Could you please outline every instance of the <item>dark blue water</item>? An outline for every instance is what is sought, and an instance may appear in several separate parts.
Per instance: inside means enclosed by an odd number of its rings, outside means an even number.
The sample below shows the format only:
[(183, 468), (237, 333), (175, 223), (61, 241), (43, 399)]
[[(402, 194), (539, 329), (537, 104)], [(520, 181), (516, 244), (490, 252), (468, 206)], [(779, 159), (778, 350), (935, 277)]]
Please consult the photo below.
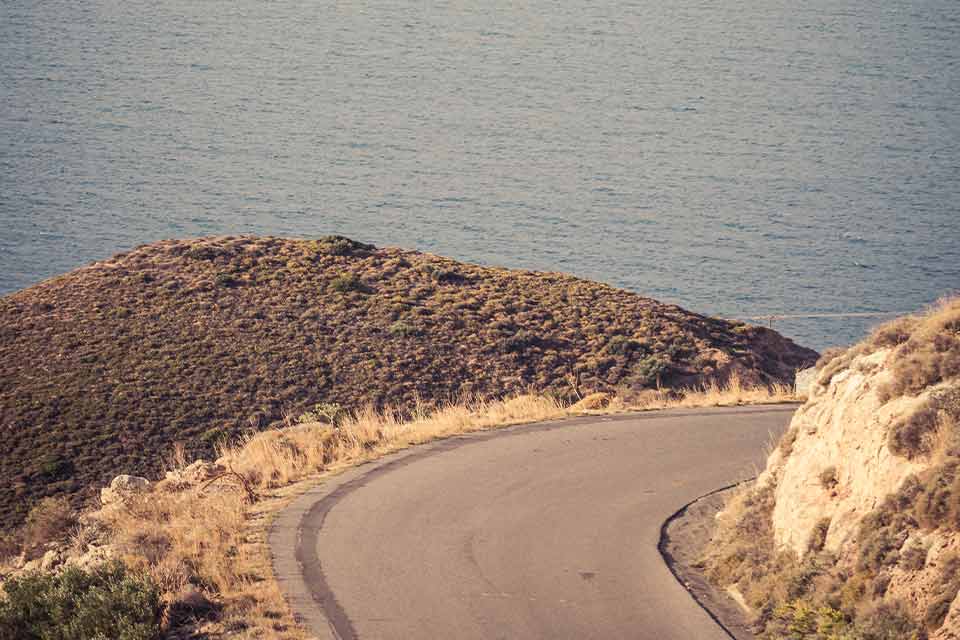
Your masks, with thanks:
[[(304, 236), (339, 233), (381, 245), (403, 245), (480, 263), (573, 272), (705, 312), (740, 317), (762, 314), (912, 310), (960, 286), (960, 1), (847, 0), (710, 2), (567, 1), (321, 2), (301, 0), (7, 1), (0, 3), (0, 290), (7, 293), (134, 245), (167, 237), (247, 233)], [(853, 341), (874, 321), (863, 317), (780, 321), (775, 327), (813, 348)]]

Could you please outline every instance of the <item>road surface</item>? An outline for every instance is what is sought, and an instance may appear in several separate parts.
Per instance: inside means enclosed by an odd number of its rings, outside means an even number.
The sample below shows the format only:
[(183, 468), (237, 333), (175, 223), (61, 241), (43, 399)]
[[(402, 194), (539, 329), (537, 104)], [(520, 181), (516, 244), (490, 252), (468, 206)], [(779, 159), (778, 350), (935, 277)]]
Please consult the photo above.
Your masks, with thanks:
[(787, 427), (794, 405), (724, 409), (684, 410), (559, 421), (459, 437), (412, 449), (351, 470), (310, 490), (277, 517), (270, 539), (277, 576), (297, 615), (318, 639), (577, 639), (600, 638), (726, 640), (728, 636), (673, 577), (657, 550), (661, 525), (671, 514), (698, 496), (754, 475), (762, 465), (765, 447)]

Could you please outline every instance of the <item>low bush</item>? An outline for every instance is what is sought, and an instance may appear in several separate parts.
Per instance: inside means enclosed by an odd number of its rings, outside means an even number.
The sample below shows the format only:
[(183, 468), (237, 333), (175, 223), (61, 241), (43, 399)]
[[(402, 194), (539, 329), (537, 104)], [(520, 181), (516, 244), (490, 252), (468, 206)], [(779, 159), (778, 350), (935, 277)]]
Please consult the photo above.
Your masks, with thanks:
[(794, 427), (785, 432), (778, 444), (778, 448), (782, 457), (785, 459), (789, 457), (792, 453), (795, 442), (798, 436), (798, 429)]
[(822, 487), (828, 491), (833, 489), (837, 486), (838, 482), (837, 470), (835, 466), (829, 466), (819, 473), (819, 480)]
[(4, 593), (0, 598), (0, 638), (7, 640), (154, 640), (160, 637), (160, 622), (163, 609), (158, 589), (146, 578), (129, 573), (122, 563), (115, 562), (87, 571), (72, 566), (59, 573), (39, 574), (33, 573), (7, 580), (4, 585)]
[(901, 552), (900, 557), (899, 566), (905, 570), (916, 571), (922, 569), (925, 565), (929, 548), (914, 538)]
[(418, 333), (415, 327), (403, 321), (397, 321), (390, 325), (389, 330), (390, 334), (399, 337), (407, 337), (416, 335)]
[(353, 274), (343, 274), (332, 279), (331, 286), (335, 291), (342, 293), (355, 292), (369, 294), (373, 290), (357, 276)]
[(888, 434), (888, 446), (892, 453), (910, 459), (931, 453), (935, 443), (935, 436), (939, 421), (939, 412), (935, 404), (928, 404), (895, 423), (891, 428)]
[(816, 553), (823, 550), (831, 522), (830, 518), (821, 518), (815, 525), (808, 539), (808, 552)]

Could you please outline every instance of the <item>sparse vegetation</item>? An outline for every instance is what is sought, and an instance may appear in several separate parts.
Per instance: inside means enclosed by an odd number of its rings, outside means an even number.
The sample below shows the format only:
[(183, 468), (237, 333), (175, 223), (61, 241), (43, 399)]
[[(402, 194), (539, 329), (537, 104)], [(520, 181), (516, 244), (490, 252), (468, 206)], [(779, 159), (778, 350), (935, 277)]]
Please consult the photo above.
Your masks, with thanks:
[(189, 457), (210, 456), (217, 442), (293, 421), (319, 403), (334, 400), (353, 412), (368, 406), (398, 409), (408, 417), (420, 398), (437, 406), (471, 397), (503, 397), (533, 389), (571, 402), (594, 391), (633, 396), (724, 381), (732, 371), (741, 371), (744, 384), (790, 383), (794, 370), (817, 357), (767, 329), (708, 318), (625, 291), (561, 274), (492, 269), (398, 249), (381, 249), (336, 236), (310, 240), (234, 237), (154, 243), (0, 299), (0, 412), (4, 437), (0, 449), (0, 530), (21, 524), (29, 508), (45, 496), (68, 495), (78, 508), (119, 471), (150, 476), (162, 472), (164, 454), (180, 441)]
[(923, 390), (944, 380), (960, 376), (960, 298), (953, 298), (942, 302), (925, 315), (902, 321), (902, 326), (895, 332), (899, 340), (892, 363), (892, 380), (884, 390), (886, 397), (895, 397), (906, 394), (914, 395)]
[(824, 518), (817, 522), (809, 536), (807, 546), (808, 552), (817, 553), (823, 550), (831, 522), (829, 518)]

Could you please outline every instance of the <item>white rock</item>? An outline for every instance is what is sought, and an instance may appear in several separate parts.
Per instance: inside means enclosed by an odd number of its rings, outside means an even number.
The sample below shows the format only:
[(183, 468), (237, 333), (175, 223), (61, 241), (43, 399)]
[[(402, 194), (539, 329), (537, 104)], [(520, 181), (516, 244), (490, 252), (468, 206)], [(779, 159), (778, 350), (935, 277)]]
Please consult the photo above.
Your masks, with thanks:
[(814, 367), (809, 368), (797, 371), (795, 378), (795, 395), (799, 398), (807, 398), (811, 395), (811, 390), (819, 374), (819, 370)]
[(128, 475), (119, 475), (112, 480), (109, 486), (101, 489), (100, 497), (101, 503), (104, 506), (117, 503), (121, 503), (130, 497), (148, 489), (151, 483), (145, 478)]
[[(862, 517), (880, 504), (889, 493), (896, 491), (907, 476), (929, 466), (929, 461), (919, 460), (911, 461), (893, 454), (887, 446), (887, 434), (892, 423), (915, 410), (926, 399), (929, 391), (917, 397), (900, 397), (884, 404), (880, 402), (877, 391), (893, 374), (881, 366), (889, 354), (889, 349), (855, 359), (850, 368), (834, 376), (825, 391), (814, 395), (794, 416), (790, 427), (798, 431), (790, 456), (780, 460), (778, 451), (768, 462), (767, 474), (773, 473), (778, 477), (773, 522), (776, 541), (780, 547), (792, 549), (802, 556), (806, 552), (808, 538), (818, 521), (828, 517), (831, 522), (824, 548), (835, 551), (850, 536), (855, 533)], [(836, 470), (837, 485), (830, 490), (820, 485), (820, 474), (830, 466)]]

